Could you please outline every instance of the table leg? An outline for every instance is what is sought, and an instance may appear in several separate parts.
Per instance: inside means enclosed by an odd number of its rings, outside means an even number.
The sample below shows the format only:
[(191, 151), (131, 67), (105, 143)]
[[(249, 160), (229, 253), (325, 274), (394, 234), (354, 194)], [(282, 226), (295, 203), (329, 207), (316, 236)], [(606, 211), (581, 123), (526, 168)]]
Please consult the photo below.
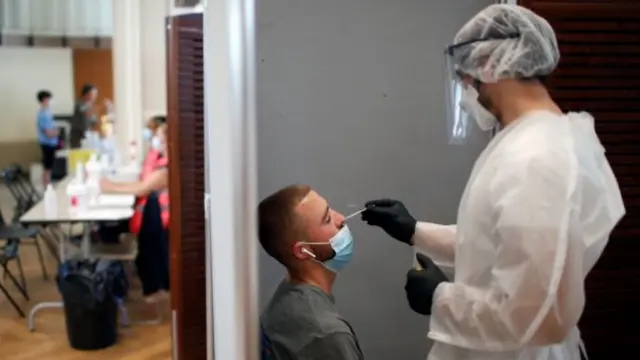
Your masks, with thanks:
[(43, 302), (36, 305), (30, 310), (28, 320), (28, 327), (29, 331), (33, 332), (35, 324), (34, 325), (34, 320), (36, 313), (43, 309), (63, 308), (64, 306), (63, 301), (58, 301), (60, 302)]
[(51, 254), (56, 260), (59, 265), (60, 263), (60, 256), (58, 253), (57, 246), (58, 240), (55, 235), (50, 231), (49, 227), (42, 227), (40, 233), (37, 235), (42, 239), (45, 246)]
[(125, 304), (124, 303), (123, 299), (117, 299), (116, 301), (121, 314), (121, 325), (124, 327), (128, 327), (130, 324), (128, 315), (128, 311)]
[(81, 248), (84, 260), (85, 259), (89, 259), (90, 254), (91, 232), (91, 223), (84, 223), (83, 226), (83, 235), (82, 239)]

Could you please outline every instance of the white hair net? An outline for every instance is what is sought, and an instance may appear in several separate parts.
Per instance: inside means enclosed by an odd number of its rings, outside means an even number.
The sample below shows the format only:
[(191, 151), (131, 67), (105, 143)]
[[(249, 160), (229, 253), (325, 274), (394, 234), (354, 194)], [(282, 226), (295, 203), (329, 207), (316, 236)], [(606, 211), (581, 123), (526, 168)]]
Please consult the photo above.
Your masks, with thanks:
[(554, 30), (546, 20), (526, 8), (516, 5), (499, 4), (490, 6), (483, 10), (462, 27), (456, 36), (453, 45), (447, 49), (456, 70), (483, 82), (495, 82), (504, 78), (530, 78), (548, 75), (555, 69), (559, 61), (560, 55)]

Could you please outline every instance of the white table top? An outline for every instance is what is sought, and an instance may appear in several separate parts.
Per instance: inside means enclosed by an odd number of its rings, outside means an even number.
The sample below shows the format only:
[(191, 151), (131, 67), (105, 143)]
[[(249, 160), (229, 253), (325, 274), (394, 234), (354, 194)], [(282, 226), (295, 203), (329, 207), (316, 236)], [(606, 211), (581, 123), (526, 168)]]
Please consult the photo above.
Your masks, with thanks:
[(134, 214), (133, 207), (135, 199), (134, 195), (101, 194), (98, 198), (97, 204), (91, 206), (85, 211), (74, 211), (70, 209), (70, 202), (66, 193), (67, 184), (72, 180), (73, 176), (68, 176), (53, 187), (56, 192), (57, 204), (57, 210), (55, 214), (46, 214), (45, 210), (44, 199), (40, 201), (19, 219), (24, 223), (48, 223), (71, 222), (112, 221), (126, 220)]

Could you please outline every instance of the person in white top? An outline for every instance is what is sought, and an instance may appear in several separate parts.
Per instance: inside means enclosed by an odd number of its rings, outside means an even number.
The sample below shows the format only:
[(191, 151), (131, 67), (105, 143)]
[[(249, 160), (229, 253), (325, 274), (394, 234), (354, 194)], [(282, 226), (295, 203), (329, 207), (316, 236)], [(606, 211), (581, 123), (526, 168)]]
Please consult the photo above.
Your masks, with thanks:
[[(585, 278), (600, 257), (614, 227), (625, 213), (619, 187), (594, 128), (594, 119), (587, 113), (562, 113), (541, 81), (556, 68), (560, 56), (554, 31), (548, 22), (531, 11), (516, 5), (492, 5), (480, 12), (461, 29), (446, 54), (451, 63), (451, 75), (457, 76), (463, 90), (460, 115), (473, 117), (481, 130), (500, 130), (476, 161), (459, 206), (456, 225), (447, 226), (414, 220), (403, 204), (396, 200), (374, 200), (367, 203), (363, 218), (368, 224), (380, 227), (397, 240), (415, 246), (421, 268), (408, 271), (405, 289), (411, 308), (418, 313), (431, 316), (428, 337), (435, 341), (428, 360), (579, 360), (583, 348), (577, 325), (585, 305)], [(441, 268), (454, 270), (453, 278), (445, 276)]]

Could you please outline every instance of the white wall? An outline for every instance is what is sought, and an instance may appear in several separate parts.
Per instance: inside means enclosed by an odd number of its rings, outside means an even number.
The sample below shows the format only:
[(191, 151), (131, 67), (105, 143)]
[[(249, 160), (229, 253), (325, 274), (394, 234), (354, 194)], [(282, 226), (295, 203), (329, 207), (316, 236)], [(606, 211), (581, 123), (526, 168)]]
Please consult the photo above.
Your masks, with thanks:
[(116, 135), (120, 149), (125, 149), (133, 141), (138, 142), (138, 152), (142, 149), (140, 142), (143, 125), (149, 117), (158, 114), (166, 114), (167, 110), (166, 87), (166, 38), (165, 17), (168, 12), (168, 4), (150, 0), (131, 1), (123, 0), (113, 1), (114, 7), (114, 35), (112, 41), (114, 68), (114, 81), (116, 116)]
[(22, 48), (0, 47), (0, 129), (0, 142), (19, 142), (37, 139), (36, 128), (36, 114), (38, 107), (36, 95), (39, 90), (45, 89), (51, 91), (54, 96), (53, 110), (55, 114), (72, 114), (74, 105), (73, 86), (73, 66), (71, 49), (29, 48)]
[(142, 81), (143, 115), (145, 119), (157, 114), (167, 114), (167, 108), (166, 56), (166, 33), (165, 18), (168, 13), (168, 7), (165, 1), (161, 2), (157, 0), (141, 0), (141, 41)]
[(137, 143), (137, 153), (140, 154), (142, 149), (140, 142), (143, 118), (142, 101), (142, 73), (143, 66), (141, 60), (140, 34), (141, 30), (141, 3), (137, 1), (114, 0), (114, 35), (112, 41), (112, 48), (114, 72), (114, 90), (116, 121), (115, 130), (119, 150), (124, 151), (130, 144)]

